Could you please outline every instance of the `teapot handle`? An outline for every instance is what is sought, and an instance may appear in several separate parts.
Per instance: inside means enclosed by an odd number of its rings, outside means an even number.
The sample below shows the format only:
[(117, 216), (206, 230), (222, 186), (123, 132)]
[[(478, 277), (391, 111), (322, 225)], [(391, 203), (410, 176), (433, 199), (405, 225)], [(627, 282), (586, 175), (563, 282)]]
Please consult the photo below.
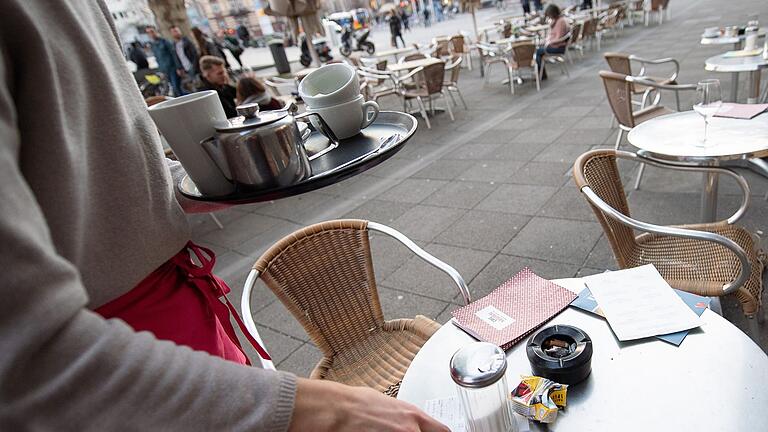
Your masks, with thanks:
[(318, 113), (312, 112), (306, 112), (293, 117), (297, 120), (302, 120), (306, 119), (308, 122), (308, 117), (313, 116), (317, 117), (320, 132), (330, 140), (331, 144), (323, 150), (309, 157), (310, 161), (315, 159), (325, 154), (338, 147), (339, 143), (337, 137), (322, 117)]

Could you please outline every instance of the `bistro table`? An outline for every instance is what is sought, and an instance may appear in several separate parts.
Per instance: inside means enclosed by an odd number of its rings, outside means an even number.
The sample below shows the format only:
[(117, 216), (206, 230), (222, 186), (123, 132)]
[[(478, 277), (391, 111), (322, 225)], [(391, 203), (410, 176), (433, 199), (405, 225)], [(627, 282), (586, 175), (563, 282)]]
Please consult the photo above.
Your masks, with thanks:
[(732, 90), (731, 99), (736, 103), (738, 95), (738, 74), (741, 72), (749, 72), (750, 82), (750, 88), (747, 103), (757, 103), (760, 91), (759, 89), (760, 85), (761, 69), (768, 67), (768, 60), (764, 59), (761, 54), (752, 56), (736, 57), (725, 57), (726, 54), (720, 54), (707, 59), (705, 63), (705, 68), (707, 71), (722, 72), (728, 72), (732, 73)]
[[(749, 160), (755, 159), (754, 163), (764, 162), (758, 158), (768, 156), (768, 114), (764, 113), (750, 120), (713, 117), (708, 128), (707, 147), (700, 146), (703, 138), (704, 118), (694, 111), (685, 111), (657, 117), (635, 126), (628, 135), (628, 139), (631, 144), (643, 150), (644, 154), (652, 158), (695, 163), (706, 165), (719, 165), (726, 161)], [(715, 222), (717, 202), (718, 174), (708, 172), (704, 177), (704, 186), (702, 192), (701, 217), (703, 222)]]
[(320, 68), (318, 67), (310, 67), (298, 71), (294, 73), (294, 77), (295, 77), (297, 81), (300, 81), (305, 77)]
[[(746, 38), (746, 34), (743, 34), (735, 36), (727, 36), (723, 34), (716, 37), (706, 37), (703, 33), (700, 42), (701, 45), (724, 45), (733, 44), (733, 50), (741, 50), (743, 42)], [(732, 72), (731, 91), (732, 98), (735, 102), (738, 94), (738, 72)], [(758, 32), (758, 37), (764, 37), (766, 33), (766, 29), (762, 28)]]
[(413, 47), (406, 47), (402, 48), (398, 48), (380, 51), (377, 51), (368, 58), (376, 58), (378, 59), (392, 56), (397, 60), (399, 55), (405, 54), (417, 51), (417, 49)]
[[(619, 343), (605, 319), (568, 307), (547, 324), (569, 324), (584, 330), (593, 340), (592, 373), (586, 380), (568, 388), (566, 409), (559, 413), (555, 422), (548, 425), (530, 422), (532, 430), (551, 431), (726, 431), (768, 431), (768, 418), (765, 414), (768, 401), (768, 357), (752, 340), (725, 319), (708, 309), (701, 316), (701, 328), (692, 330), (679, 347), (654, 339)], [(456, 396), (455, 385), (449, 374), (449, 359), (458, 349), (475, 340), (450, 322), (441, 327), (426, 343), (413, 360), (401, 383), (398, 398), (424, 408), (426, 400)], [(531, 375), (523, 341), (507, 352), (507, 376), (510, 392), (519, 381), (519, 375)], [(553, 282), (578, 293), (583, 287), (581, 279), (561, 279)]]
[(400, 63), (388, 64), (386, 68), (393, 72), (397, 72), (406, 71), (433, 64), (443, 62), (441, 59), (432, 57), (425, 57), (427, 58), (413, 60)]

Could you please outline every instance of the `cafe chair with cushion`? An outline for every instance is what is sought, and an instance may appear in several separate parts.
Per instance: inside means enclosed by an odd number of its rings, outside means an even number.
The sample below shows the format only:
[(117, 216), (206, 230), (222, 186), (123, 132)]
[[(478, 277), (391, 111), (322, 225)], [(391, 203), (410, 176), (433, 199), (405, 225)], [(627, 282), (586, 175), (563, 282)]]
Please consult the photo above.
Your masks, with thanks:
[(261, 279), (305, 329), (312, 341), (323, 352), (323, 358), (310, 374), (310, 378), (329, 380), (355, 386), (366, 386), (395, 397), (401, 381), (412, 360), (424, 344), (441, 325), (419, 314), (413, 319), (385, 320), (382, 312), (374, 272), (368, 233), (374, 231), (396, 239), (426, 262), (446, 273), (453, 281), (461, 294), (465, 305), (471, 301), (467, 285), (455, 269), (426, 252), (398, 231), (384, 225), (363, 220), (334, 220), (316, 224), (296, 231), (276, 243), (259, 258), (246, 280), (241, 304), (243, 317), (248, 329), (256, 329), (250, 307), (250, 296), (256, 280)]
[[(624, 269), (652, 263), (672, 287), (700, 295), (716, 297), (731, 295), (737, 298), (745, 315), (749, 318), (753, 338), (757, 335), (758, 327), (755, 318), (761, 319), (762, 276), (767, 256), (756, 248), (757, 243), (750, 233), (736, 223), (745, 212), (749, 202), (749, 186), (743, 177), (729, 169), (662, 162), (644, 157), (635, 153), (605, 149), (584, 152), (575, 162), (572, 172), (575, 182), (593, 210), (607, 237), (619, 268)], [(732, 177), (740, 187), (743, 195), (741, 204), (737, 211), (727, 219), (717, 222), (675, 226), (660, 226), (632, 219), (617, 164), (617, 158), (664, 168), (696, 172), (714, 172)]]

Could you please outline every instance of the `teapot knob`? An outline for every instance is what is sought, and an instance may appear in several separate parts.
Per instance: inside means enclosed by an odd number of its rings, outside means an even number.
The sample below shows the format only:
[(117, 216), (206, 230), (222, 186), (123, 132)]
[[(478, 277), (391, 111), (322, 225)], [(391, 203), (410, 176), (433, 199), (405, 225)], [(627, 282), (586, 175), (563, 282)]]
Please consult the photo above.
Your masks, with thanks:
[(249, 104), (237, 105), (236, 110), (238, 115), (249, 119), (252, 118), (258, 117), (259, 111), (259, 103), (247, 103)]

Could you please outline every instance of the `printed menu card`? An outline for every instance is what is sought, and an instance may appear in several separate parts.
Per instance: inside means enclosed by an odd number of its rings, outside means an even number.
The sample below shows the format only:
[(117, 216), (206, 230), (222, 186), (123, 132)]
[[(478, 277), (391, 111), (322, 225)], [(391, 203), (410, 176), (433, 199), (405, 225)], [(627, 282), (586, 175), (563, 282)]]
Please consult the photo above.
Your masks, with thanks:
[(568, 306), (577, 296), (572, 292), (538, 276), (526, 267), (511, 279), (507, 281), (486, 296), (452, 312), (454, 318), (453, 323), (477, 339), (495, 344), (506, 350)]
[(618, 339), (624, 341), (637, 339), (692, 329), (700, 325), (699, 318), (673, 290), (652, 264), (628, 269), (602, 273), (583, 278)]

